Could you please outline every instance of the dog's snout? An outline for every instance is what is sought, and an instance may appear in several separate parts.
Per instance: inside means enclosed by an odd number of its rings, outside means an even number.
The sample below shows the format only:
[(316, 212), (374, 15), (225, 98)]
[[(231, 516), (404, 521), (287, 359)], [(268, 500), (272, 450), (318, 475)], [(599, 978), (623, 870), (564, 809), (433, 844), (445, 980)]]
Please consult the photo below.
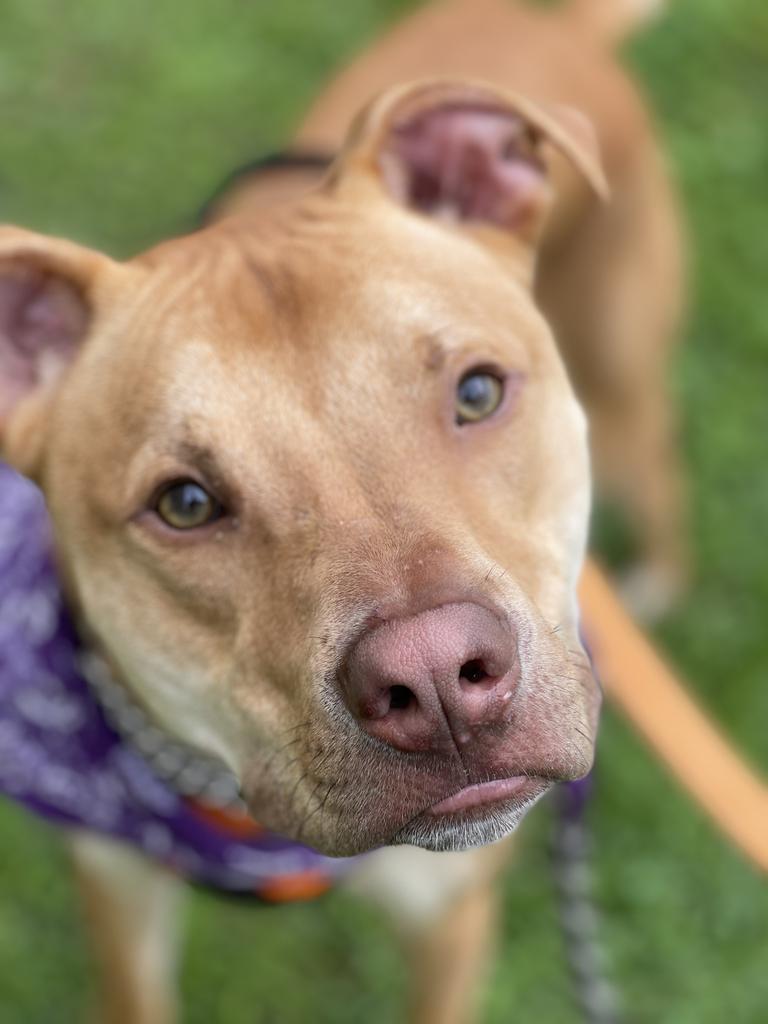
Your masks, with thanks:
[(518, 675), (517, 648), (513, 631), (504, 620), (480, 605), (467, 602), (437, 607), (406, 618), (385, 622), (365, 634), (351, 651), (341, 676), (346, 701), (365, 732), (400, 750), (410, 752), (451, 753), (472, 742), (479, 729), (506, 722)]

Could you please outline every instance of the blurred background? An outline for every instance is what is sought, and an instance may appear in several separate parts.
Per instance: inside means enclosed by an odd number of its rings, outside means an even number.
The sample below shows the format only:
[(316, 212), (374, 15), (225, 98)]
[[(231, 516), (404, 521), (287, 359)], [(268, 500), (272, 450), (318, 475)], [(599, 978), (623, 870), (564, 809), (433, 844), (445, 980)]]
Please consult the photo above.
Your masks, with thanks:
[[(359, 0), (344, 4), (305, 0), (218, 0), (106, 3), (101, 0), (4, 0), (0, 7), (0, 219), (77, 239), (123, 257), (189, 226), (200, 203), (233, 166), (287, 143), (292, 127), (327, 76), (351, 53), (413, 4), (410, 0)], [(674, 367), (689, 474), (695, 578), (684, 604), (656, 627), (655, 635), (747, 756), (768, 774), (768, 628), (768, 478), (766, 474), (768, 327), (765, 269), (768, 264), (768, 125), (768, 7), (763, 0), (669, 0), (667, 14), (627, 48), (626, 57), (649, 94), (684, 197), (692, 243), (694, 297), (687, 335)], [(608, 706), (599, 747), (596, 797), (589, 812), (595, 835), (595, 869), (609, 967), (631, 1021), (682, 1024), (755, 1024), (768, 1018), (768, 886), (727, 846)], [(197, 893), (190, 896), (182, 985), (188, 1023), (398, 1021), (405, 982), (396, 947), (375, 912), (336, 892), (315, 904), (255, 911)], [(47, 829), (6, 803), (0, 807), (0, 1016), (7, 1024), (83, 1020), (87, 1013), (90, 973), (66, 857)], [(485, 1020), (576, 1024), (555, 907), (548, 853), (552, 808), (542, 805), (524, 830), (517, 865), (506, 881), (503, 945), (488, 990)], [(595, 544), (610, 554), (612, 538), (598, 531)]]

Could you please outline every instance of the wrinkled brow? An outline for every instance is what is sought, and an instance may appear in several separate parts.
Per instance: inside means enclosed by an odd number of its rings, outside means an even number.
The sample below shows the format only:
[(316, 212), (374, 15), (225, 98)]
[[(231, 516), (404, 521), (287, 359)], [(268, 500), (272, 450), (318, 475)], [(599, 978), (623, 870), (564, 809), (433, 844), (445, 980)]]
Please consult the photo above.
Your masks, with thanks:
[(416, 345), (421, 350), (424, 366), (428, 371), (439, 372), (444, 366), (450, 350), (441, 337), (440, 331), (431, 331), (416, 337)]
[[(212, 449), (190, 438), (184, 438), (170, 446), (168, 452), (181, 461), (197, 469), (206, 480), (213, 486), (229, 492), (229, 474), (224, 471), (218, 458)], [(222, 494), (222, 499), (226, 496)]]

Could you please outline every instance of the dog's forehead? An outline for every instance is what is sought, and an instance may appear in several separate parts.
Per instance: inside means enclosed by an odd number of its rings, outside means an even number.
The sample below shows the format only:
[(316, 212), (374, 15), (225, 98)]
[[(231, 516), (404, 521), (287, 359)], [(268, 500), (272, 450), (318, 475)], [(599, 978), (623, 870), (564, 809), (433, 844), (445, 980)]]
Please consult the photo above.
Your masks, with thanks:
[[(188, 339), (207, 342), (225, 357), (235, 352), (260, 364), (264, 372), (296, 371), (296, 361), (333, 360), (346, 364), (358, 357), (406, 360), (416, 338), (437, 338), (431, 349), (460, 347), (472, 343), (518, 350), (517, 359), (535, 358), (545, 329), (527, 288), (472, 239), (401, 211), (389, 203), (371, 204), (361, 209), (337, 201), (303, 203), (271, 219), (225, 223), (149, 254), (150, 274), (141, 322), (127, 327), (155, 337), (157, 357)], [(172, 344), (163, 346), (162, 339), (171, 336)]]
[(475, 244), (442, 231), (436, 245), (431, 226), (414, 217), (354, 217), (343, 211), (336, 217), (292, 220), (262, 232), (237, 230), (199, 239), (199, 264), (189, 266), (190, 285), (183, 300), (158, 318), (153, 330), (171, 340), (157, 345), (158, 365), (151, 374), (153, 388), (160, 388), (153, 415), (161, 408), (174, 423), (200, 414), (223, 425), (232, 416), (278, 432), (289, 413), (294, 423), (304, 409), (316, 423), (330, 421), (340, 430), (344, 421), (375, 421), (380, 410), (391, 418), (402, 404), (415, 400), (447, 364), (495, 363), (526, 374), (539, 364), (552, 365), (552, 351), (540, 318), (525, 288), (499, 270)]

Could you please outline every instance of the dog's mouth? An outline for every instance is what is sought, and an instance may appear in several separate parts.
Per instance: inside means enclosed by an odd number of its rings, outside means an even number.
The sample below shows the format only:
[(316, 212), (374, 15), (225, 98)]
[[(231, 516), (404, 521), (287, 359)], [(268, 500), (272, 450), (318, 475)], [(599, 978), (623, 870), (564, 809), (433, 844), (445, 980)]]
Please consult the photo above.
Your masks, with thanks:
[(554, 780), (539, 776), (517, 775), (486, 782), (468, 785), (416, 815), (389, 840), (392, 845), (409, 844), (436, 851), (461, 850), (494, 842), (503, 838), (514, 830), (530, 808), (555, 784)]
[[(464, 747), (459, 758), (426, 753), (402, 754), (360, 733), (348, 719), (337, 724), (332, 737), (315, 734), (306, 738), (306, 751), (297, 758), (295, 740), (285, 751), (256, 757), (245, 772), (244, 789), (251, 812), (267, 827), (336, 857), (356, 854), (379, 846), (406, 844), (434, 850), (460, 850), (501, 840), (516, 828), (530, 808), (557, 782), (582, 777), (591, 767), (593, 743), (592, 731), (556, 727), (547, 717), (546, 705), (528, 711), (522, 706), (514, 722), (484, 730), (475, 743)], [(571, 718), (581, 710), (574, 694)]]
[(483, 805), (513, 802), (523, 800), (545, 780), (535, 777), (519, 775), (507, 778), (469, 785), (430, 807), (426, 813), (437, 818), (448, 815), (471, 811)]
[[(513, 831), (533, 804), (558, 781), (535, 767), (528, 771), (520, 763), (505, 770), (499, 763), (467, 773), (458, 760), (447, 763), (426, 762), (407, 771), (393, 759), (388, 763), (362, 764), (354, 776), (334, 773), (295, 782), (288, 801), (270, 785), (269, 772), (255, 770), (246, 789), (251, 813), (265, 826), (333, 856), (346, 856), (384, 845), (414, 845), (433, 850), (458, 850), (494, 842)], [(324, 750), (322, 759), (331, 756)]]

